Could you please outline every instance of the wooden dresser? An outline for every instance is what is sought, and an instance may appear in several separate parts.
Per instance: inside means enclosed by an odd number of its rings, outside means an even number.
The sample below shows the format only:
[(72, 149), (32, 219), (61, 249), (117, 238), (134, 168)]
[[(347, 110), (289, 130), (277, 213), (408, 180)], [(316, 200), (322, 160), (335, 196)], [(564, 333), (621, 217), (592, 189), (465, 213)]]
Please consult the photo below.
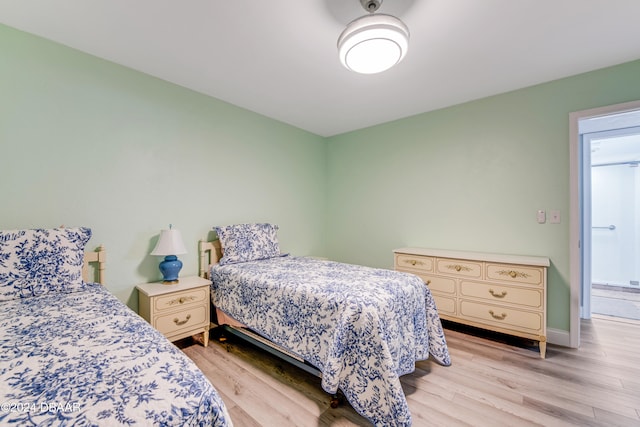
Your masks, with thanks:
[(547, 270), (550, 264), (549, 258), (418, 248), (403, 248), (394, 250), (394, 266), (396, 270), (412, 273), (421, 277), (429, 288), (434, 298), (439, 315), (442, 319), (498, 332), (535, 340), (539, 342), (540, 354), (544, 359), (546, 351), (546, 328)]

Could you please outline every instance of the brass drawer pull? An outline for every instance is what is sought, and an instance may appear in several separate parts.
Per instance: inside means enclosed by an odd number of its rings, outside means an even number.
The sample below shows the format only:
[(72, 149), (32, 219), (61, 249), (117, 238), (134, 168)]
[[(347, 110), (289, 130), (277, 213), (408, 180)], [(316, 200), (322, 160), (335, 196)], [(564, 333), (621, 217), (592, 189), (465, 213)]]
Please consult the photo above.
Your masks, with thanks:
[(431, 280), (428, 280), (424, 283), (428, 286), (431, 282)]
[(514, 279), (517, 278), (527, 278), (531, 276), (530, 274), (524, 272), (520, 272), (513, 270), (501, 270), (497, 272), (500, 275), (507, 275)]
[(494, 297), (498, 298), (502, 298), (506, 296), (507, 295), (507, 291), (503, 291), (500, 293), (496, 293), (493, 289), (489, 289), (489, 293)]
[(404, 260), (404, 262), (411, 265), (412, 266), (420, 265), (424, 265), (425, 264), (421, 261), (419, 261), (414, 259), (410, 259), (408, 260)]
[(457, 272), (463, 271), (467, 272), (472, 271), (471, 268), (458, 264), (451, 264), (446, 266), (446, 268), (450, 269), (454, 269)]
[(184, 297), (184, 296), (170, 301), (169, 301), (168, 305), (180, 304), (184, 304), (185, 302), (197, 300), (195, 296), (190, 296)]
[(178, 318), (174, 318), (173, 320), (176, 325), (180, 326), (185, 324), (190, 320), (191, 316), (189, 313), (186, 317), (186, 319), (180, 322)]
[(507, 315), (506, 313), (502, 313), (501, 315), (496, 315), (493, 310), (489, 310), (489, 314), (495, 319), (499, 320), (503, 320), (505, 319)]

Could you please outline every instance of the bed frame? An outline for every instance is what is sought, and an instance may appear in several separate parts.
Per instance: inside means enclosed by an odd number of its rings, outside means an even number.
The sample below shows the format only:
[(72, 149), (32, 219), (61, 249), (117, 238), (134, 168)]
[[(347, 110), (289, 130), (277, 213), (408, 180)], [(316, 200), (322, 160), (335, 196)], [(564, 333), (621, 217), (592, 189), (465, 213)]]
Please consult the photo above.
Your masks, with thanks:
[[(104, 274), (106, 263), (106, 250), (101, 244), (94, 252), (86, 252), (84, 255), (84, 262), (82, 270), (82, 277), (85, 282), (96, 282), (105, 285), (105, 272)], [(91, 264), (96, 264), (92, 269)]]
[(219, 262), (223, 255), (223, 251), (219, 240), (217, 239), (211, 242), (204, 240), (200, 240), (198, 245), (199, 251), (199, 276), (209, 280), (209, 267), (214, 264)]
[[(217, 329), (242, 339), (297, 367), (318, 377), (322, 377), (321, 371), (298, 356), (255, 332), (248, 328), (240, 326), (227, 324), (221, 325), (211, 322), (210, 329)], [(211, 242), (204, 240), (199, 240), (199, 276), (208, 279), (210, 275), (209, 270), (210, 266), (218, 262), (223, 257), (223, 249), (218, 239)], [(331, 395), (330, 404), (331, 408), (337, 408), (345, 398), (339, 390), (338, 393)]]

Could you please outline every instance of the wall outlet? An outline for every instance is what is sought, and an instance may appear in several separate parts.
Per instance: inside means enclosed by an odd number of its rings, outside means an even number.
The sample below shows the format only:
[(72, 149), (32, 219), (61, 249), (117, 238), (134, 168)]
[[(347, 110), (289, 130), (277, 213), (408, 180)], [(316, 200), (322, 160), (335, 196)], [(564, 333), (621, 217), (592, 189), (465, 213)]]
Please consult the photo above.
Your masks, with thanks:
[(550, 212), (550, 223), (557, 224), (558, 224), (561, 222), (560, 217), (560, 211), (558, 210), (553, 210), (551, 211)]

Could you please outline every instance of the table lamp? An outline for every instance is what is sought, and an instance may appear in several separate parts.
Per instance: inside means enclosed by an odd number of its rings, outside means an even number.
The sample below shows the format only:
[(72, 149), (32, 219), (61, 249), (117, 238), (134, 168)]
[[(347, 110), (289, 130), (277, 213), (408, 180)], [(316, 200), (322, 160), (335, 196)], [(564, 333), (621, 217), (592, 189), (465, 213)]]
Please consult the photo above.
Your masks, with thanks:
[(171, 223), (168, 230), (162, 230), (158, 241), (154, 249), (150, 254), (157, 256), (165, 256), (164, 260), (159, 264), (159, 268), (163, 275), (163, 284), (178, 284), (178, 276), (183, 264), (176, 256), (187, 253), (180, 232), (172, 227)]

